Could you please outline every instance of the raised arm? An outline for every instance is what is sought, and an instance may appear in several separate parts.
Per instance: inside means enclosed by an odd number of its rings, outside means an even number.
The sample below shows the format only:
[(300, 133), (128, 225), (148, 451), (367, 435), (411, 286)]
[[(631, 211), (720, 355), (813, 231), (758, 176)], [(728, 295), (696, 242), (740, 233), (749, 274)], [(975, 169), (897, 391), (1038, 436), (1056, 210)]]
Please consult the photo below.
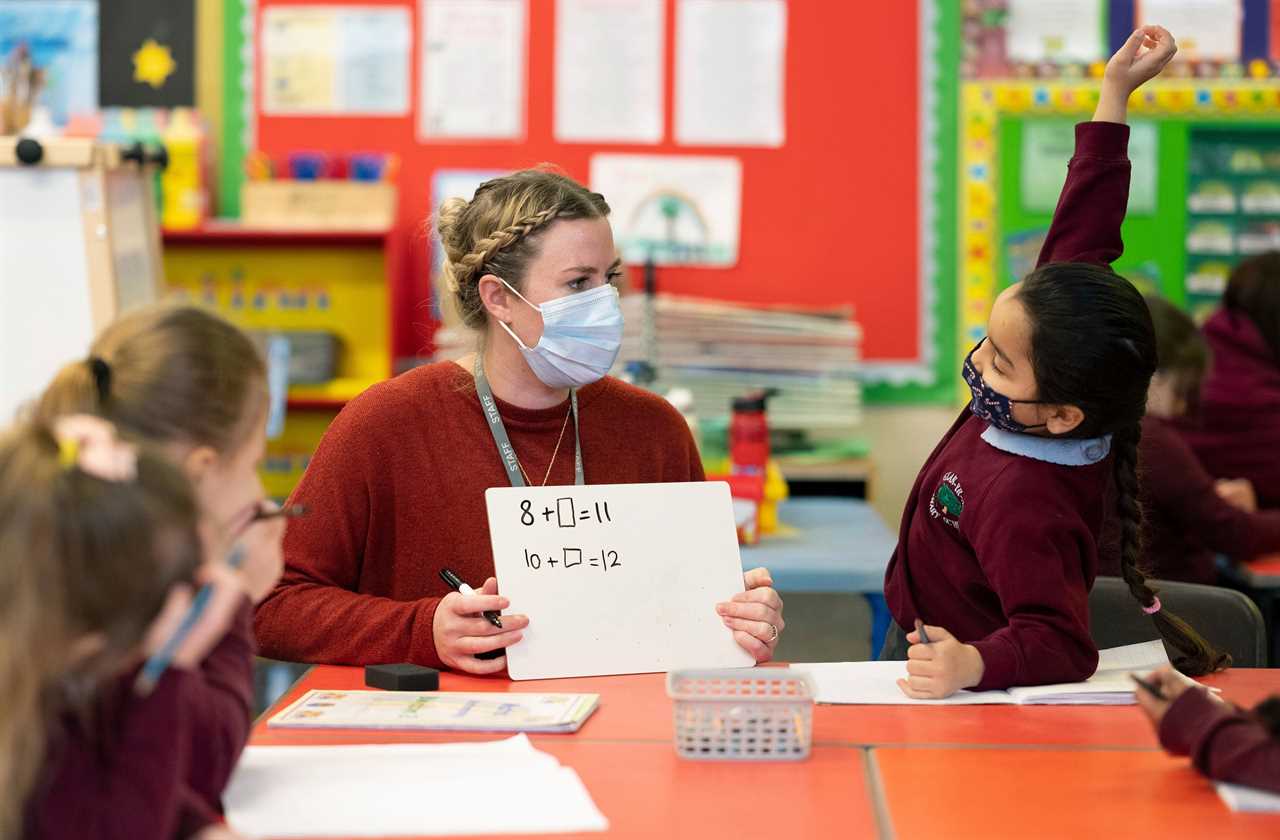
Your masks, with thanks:
[(1129, 129), (1126, 124), (1128, 99), (1135, 90), (1160, 72), (1177, 51), (1173, 36), (1161, 27), (1149, 26), (1135, 32), (1108, 63), (1093, 121), (1076, 126), (1076, 151), (1068, 166), (1068, 175), (1037, 265), (1058, 262), (1084, 262), (1108, 265), (1124, 253), (1120, 230), (1127, 207), (1131, 166), (1127, 154)]

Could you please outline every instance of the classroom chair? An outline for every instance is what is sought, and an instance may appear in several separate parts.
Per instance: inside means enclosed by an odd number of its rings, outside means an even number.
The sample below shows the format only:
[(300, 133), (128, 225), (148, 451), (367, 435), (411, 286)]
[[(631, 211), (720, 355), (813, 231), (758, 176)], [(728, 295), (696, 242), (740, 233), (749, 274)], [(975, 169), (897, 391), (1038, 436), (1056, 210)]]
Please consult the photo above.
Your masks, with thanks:
[[(1159, 590), (1162, 604), (1181, 617), (1213, 644), (1231, 654), (1235, 667), (1267, 667), (1268, 651), (1263, 617), (1254, 602), (1238, 591), (1219, 587), (1179, 582), (1151, 581)], [(1114, 577), (1098, 577), (1089, 598), (1091, 630), (1095, 644), (1101, 649), (1148, 641), (1160, 637), (1152, 619), (1140, 610), (1122, 579)]]

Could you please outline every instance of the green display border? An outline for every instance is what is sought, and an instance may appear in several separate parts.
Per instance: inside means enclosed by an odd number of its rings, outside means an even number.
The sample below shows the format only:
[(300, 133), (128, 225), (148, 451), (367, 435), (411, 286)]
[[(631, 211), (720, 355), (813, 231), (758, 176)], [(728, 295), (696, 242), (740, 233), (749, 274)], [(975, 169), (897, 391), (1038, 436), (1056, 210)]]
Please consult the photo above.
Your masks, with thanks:
[(244, 177), (244, 159), (249, 149), (249, 132), (252, 127), (252, 80), (245, 74), (252, 71), (251, 59), (254, 5), (254, 0), (223, 0), (223, 42), (224, 52), (222, 85), (223, 115), (220, 170), (218, 174), (219, 204), (221, 215), (228, 218), (240, 218), (240, 190)]
[(957, 295), (958, 201), (958, 137), (959, 89), (962, 40), (960, 4), (946, 0), (922, 0), (920, 26), (933, 25), (933, 54), (921, 56), (922, 63), (932, 62), (932, 90), (920, 92), (932, 106), (926, 124), (921, 126), (920, 143), (933, 154), (920, 158), (932, 160), (931, 194), (921, 198), (927, 204), (918, 208), (922, 218), (931, 220), (920, 232), (928, 234), (931, 253), (922, 252), (920, 271), (928, 273), (923, 278), (920, 329), (932, 333), (922, 337), (921, 345), (930, 348), (929, 356), (920, 363), (928, 364), (932, 382), (928, 384), (879, 382), (868, 382), (864, 388), (864, 400), (871, 405), (956, 405), (959, 358), (956, 352), (958, 329)]

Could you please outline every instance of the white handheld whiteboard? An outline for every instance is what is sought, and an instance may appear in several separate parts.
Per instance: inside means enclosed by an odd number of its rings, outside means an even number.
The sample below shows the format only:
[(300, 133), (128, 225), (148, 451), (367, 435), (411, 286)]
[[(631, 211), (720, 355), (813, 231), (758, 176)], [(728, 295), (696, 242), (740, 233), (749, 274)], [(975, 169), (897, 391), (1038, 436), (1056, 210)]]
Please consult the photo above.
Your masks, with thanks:
[(485, 491), (498, 588), (512, 602), (509, 612), (529, 615), (530, 623), (521, 642), (507, 649), (509, 675), (515, 680), (657, 672), (689, 667), (746, 667), (754, 664), (754, 658), (737, 645), (714, 608), (745, 588), (728, 485), (722, 482), (494, 488)]

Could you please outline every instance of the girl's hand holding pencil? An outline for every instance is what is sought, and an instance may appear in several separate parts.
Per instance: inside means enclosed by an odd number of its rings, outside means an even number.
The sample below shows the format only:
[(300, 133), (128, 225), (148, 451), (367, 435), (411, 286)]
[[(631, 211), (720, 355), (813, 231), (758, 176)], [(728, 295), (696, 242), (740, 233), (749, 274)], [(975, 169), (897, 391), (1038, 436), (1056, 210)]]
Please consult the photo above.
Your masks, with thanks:
[(144, 640), (143, 653), (148, 658), (135, 684), (137, 693), (148, 695), (168, 667), (191, 669), (199, 665), (227, 633), (243, 603), (244, 591), (237, 572), (226, 562), (203, 564), (195, 575), (200, 590), (194, 594), (189, 584), (177, 584), (171, 588), (161, 612), (153, 622)]

